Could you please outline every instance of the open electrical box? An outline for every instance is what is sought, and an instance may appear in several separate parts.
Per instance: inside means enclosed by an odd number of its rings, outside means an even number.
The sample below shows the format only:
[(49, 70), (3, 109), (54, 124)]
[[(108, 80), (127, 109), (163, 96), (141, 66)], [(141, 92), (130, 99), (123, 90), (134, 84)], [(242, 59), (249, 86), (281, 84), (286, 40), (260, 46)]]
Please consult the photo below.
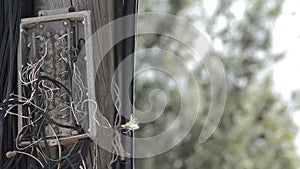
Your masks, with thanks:
[[(19, 132), (23, 137), (18, 142), (19, 146), (24, 146), (40, 142), (45, 143), (39, 140), (47, 140), (49, 145), (56, 145), (58, 138), (62, 144), (69, 144), (79, 139), (87, 137), (87, 133), (93, 133), (93, 128), (91, 125), (92, 117), (89, 111), (95, 107), (89, 100), (95, 100), (95, 93), (89, 91), (94, 91), (94, 82), (93, 59), (91, 46), (85, 45), (85, 41), (91, 36), (91, 20), (89, 11), (85, 11), (65, 13), (62, 11), (42, 11), (38, 14), (44, 16), (22, 19), (20, 27), (20, 37), (18, 59), (18, 96), (24, 100), (24, 104), (17, 109), (20, 115), (18, 128)], [(28, 138), (24, 137), (30, 130), (34, 135)]]

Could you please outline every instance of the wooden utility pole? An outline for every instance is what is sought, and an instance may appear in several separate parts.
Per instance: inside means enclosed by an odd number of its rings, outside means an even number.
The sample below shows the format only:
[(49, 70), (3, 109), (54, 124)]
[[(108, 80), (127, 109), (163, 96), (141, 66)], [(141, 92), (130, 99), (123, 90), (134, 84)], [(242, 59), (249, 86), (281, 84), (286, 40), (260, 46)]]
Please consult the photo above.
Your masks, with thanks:
[[(0, 152), (0, 168), (46, 168), (65, 168), (133, 169), (133, 133), (134, 127), (130, 127), (135, 121), (132, 115), (133, 111), (134, 67), (134, 60), (135, 38), (136, 17), (132, 14), (137, 13), (137, 0), (30, 0), (26, 1), (18, 0), (6, 0), (0, 2), (0, 7), (4, 16), (0, 20), (3, 26), (0, 35), (1, 42), (0, 59), (5, 61), (1, 66), (1, 79), (9, 79), (1, 81), (1, 99), (5, 101), (0, 104), (0, 139), (1, 143)], [(90, 36), (90, 27), (93, 34), (110, 22), (127, 15), (131, 15), (128, 19), (110, 30), (107, 37), (94, 36), (91, 49), (85, 45), (85, 58), (76, 57), (77, 51), (81, 51), (81, 41), (85, 42)], [(76, 66), (72, 67), (72, 63), (78, 63), (81, 58), (86, 60), (85, 67), (93, 67), (93, 59), (102, 61), (95, 71), (84, 73), (87, 79), (87, 87), (73, 76), (68, 80), (68, 75), (63, 75), (73, 72), (78, 79), (80, 72)], [(94, 128), (101, 142), (109, 146), (104, 149), (88, 137), (94, 122), (100, 127), (105, 127), (114, 131), (113, 137), (102, 134)], [(96, 102), (101, 113), (108, 122), (108, 126), (102, 126), (95, 117), (96, 112), (90, 104), (84, 105), (86, 101)], [(120, 34), (124, 38), (108, 51), (103, 58), (94, 53), (101, 53), (107, 41), (114, 42)], [(85, 113), (84, 117), (88, 114), (88, 123), (89, 129), (85, 130), (84, 125), (77, 117), (81, 112)], [(80, 94), (81, 109), (88, 107), (87, 113), (78, 109), (74, 102), (78, 97), (73, 95)], [(4, 118), (7, 110), (14, 110), (18, 109), (18, 113)], [(51, 88), (43, 89), (46, 81), (59, 88)], [(84, 20), (76, 20), (77, 15), (84, 16)], [(71, 31), (71, 22), (75, 23), (72, 27), (77, 27), (75, 31)], [(71, 87), (76, 85), (80, 87), (79, 92)], [(112, 150), (116, 150), (118, 156), (111, 154)], [(60, 90), (60, 94), (55, 96), (54, 91)], [(112, 94), (112, 87), (119, 92)], [(59, 23), (55, 20), (67, 19)], [(48, 97), (48, 90), (53, 93)], [(79, 44), (71, 46), (74, 41)], [(18, 58), (16, 52), (19, 44)], [(73, 147), (69, 146), (70, 142), (74, 143)], [(36, 29), (40, 30), (40, 33), (36, 34)], [(73, 81), (74, 77), (75, 85), (69, 83)], [(76, 12), (87, 10), (91, 12)], [(94, 56), (90, 53), (92, 47)], [(95, 86), (91, 81), (95, 79)], [(21, 18), (26, 18), (20, 23)], [(121, 71), (114, 72), (117, 68)], [(38, 54), (40, 59), (36, 61)], [(52, 125), (59, 127), (54, 129)], [(60, 35), (56, 34), (58, 29)], [(64, 131), (57, 128), (64, 128)], [(84, 97), (89, 97), (82, 101)], [(74, 34), (73, 38), (69, 35)], [(72, 111), (64, 111), (68, 109)]]

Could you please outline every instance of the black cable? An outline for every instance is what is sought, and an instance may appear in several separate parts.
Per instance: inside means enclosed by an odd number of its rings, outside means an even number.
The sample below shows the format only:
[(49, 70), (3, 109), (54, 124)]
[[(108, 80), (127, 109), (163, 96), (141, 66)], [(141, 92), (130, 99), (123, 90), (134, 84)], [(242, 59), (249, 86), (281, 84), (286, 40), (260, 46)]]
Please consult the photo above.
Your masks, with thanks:
[[(85, 39), (84, 38), (80, 38), (78, 41), (78, 46), (77, 47), (79, 51), (78, 53), (80, 53), (83, 48), (85, 44)], [(83, 42), (83, 44), (80, 43)]]
[[(9, 100), (11, 94), (16, 92), (17, 86), (17, 77), (16, 72), (17, 68), (16, 59), (17, 50), (19, 39), (19, 29), (20, 19), (22, 15), (21, 8), (21, 0), (4, 0), (0, 2), (0, 38), (1, 42), (0, 51), (0, 105), (1, 109), (0, 116), (0, 145), (1, 143), (0, 152), (1, 157), (0, 160), (0, 167), (9, 168), (23, 168), (25, 163), (23, 159), (27, 159), (27, 156), (18, 156), (18, 158), (13, 158), (7, 159), (4, 154), (9, 150), (15, 149), (15, 141), (17, 133), (17, 116), (8, 116), (4, 118), (4, 114), (6, 113), (6, 106), (13, 104), (18, 104), (23, 103), (17, 99)], [(28, 11), (28, 6), (32, 5), (32, 0), (27, 0), (22, 7), (24, 11)], [(16, 109), (12, 109), (12, 111), (16, 111)]]
[[(123, 58), (123, 41), (122, 41), (118, 43), (114, 46), (114, 53), (115, 57), (114, 60), (114, 64), (115, 68), (122, 62)], [(124, 8), (123, 4), (123, 0), (115, 0), (115, 19), (118, 19), (122, 17), (123, 15)], [(118, 39), (121, 37), (122, 37), (123, 31), (123, 24), (119, 21), (120, 22), (116, 22), (114, 33), (115, 38)]]
[[(1, 20), (3, 27), (1, 27), (1, 30), (5, 30), (1, 34), (1, 47), (0, 51), (1, 55), (0, 57), (1, 63), (0, 88), (1, 86), (1, 100), (5, 99), (9, 100), (10, 95), (16, 87), (14, 77), (15, 79), (15, 69), (16, 65), (15, 61), (18, 42), (18, 35), (19, 25), (21, 13), (20, 10), (20, 0), (12, 0), (10, 1), (3, 1), (1, 5), (2, 10), (3, 14), (3, 18)], [(0, 140), (1, 144), (0, 151), (1, 156), (0, 161), (0, 166), (7, 161), (5, 156), (5, 152), (9, 150), (14, 148), (14, 139), (17, 133), (16, 129), (17, 129), (16, 117), (8, 117), (4, 120), (4, 115), (6, 111), (6, 105), (2, 109), (0, 116)], [(12, 13), (14, 9), (16, 12)]]
[[(126, 22), (120, 23), (123, 25), (117, 25), (115, 32), (116, 36), (119, 36), (118, 32), (121, 30), (124, 32), (120, 35), (131, 35), (125, 39), (115, 46), (115, 69), (128, 57), (134, 53), (135, 47), (136, 18), (137, 8), (138, 4), (138, 0), (116, 0), (115, 3), (116, 4), (115, 9), (115, 19), (122, 17), (124, 17)], [(116, 76), (116, 81), (120, 89), (122, 97), (119, 99), (123, 100), (121, 105), (122, 109), (121, 123), (124, 124), (130, 120), (127, 118), (131, 116), (133, 99), (133, 87), (134, 65), (134, 57), (130, 57), (128, 61), (123, 63), (121, 69)], [(125, 158), (125, 162), (120, 160), (119, 158), (112, 168), (116, 169), (133, 169), (133, 158)], [(122, 144), (124, 147), (126, 153), (133, 154), (133, 139), (121, 139)], [(133, 137), (133, 131), (128, 131), (130, 132), (126, 132), (126, 136)], [(129, 86), (123, 84), (129, 83), (127, 82), (131, 82)], [(121, 43), (121, 47), (117, 46)], [(131, 102), (128, 102), (128, 97)]]
[[(5, 81), (6, 81), (7, 69), (6, 71), (7, 62), (8, 58), (6, 50), (7, 51), (9, 47), (8, 43), (8, 27), (6, 26), (4, 26), (4, 34), (1, 40), (0, 53), (0, 67), (1, 71), (0, 80), (0, 87), (1, 91), (0, 94), (1, 100), (3, 100), (5, 95), (5, 89), (4, 89), (6, 84)], [(7, 17), (7, 12), (8, 8), (6, 7), (5, 7), (3, 16), (6, 17)], [(2, 20), (4, 21), (0, 24), (2, 25), (5, 25), (6, 20)]]
[[(72, 153), (69, 157), (55, 163), (52, 167), (52, 169), (56, 169), (59, 163), (60, 163), (60, 165), (62, 169), (66, 168), (69, 169), (71, 167), (69, 162), (71, 162), (73, 165), (74, 163), (73, 167), (77, 164), (79, 160), (78, 159), (77, 157), (76, 159), (77, 153), (79, 150), (80, 152), (80, 147), (83, 146), (85, 146), (85, 144), (82, 144), (82, 140), (81, 139), (77, 145), (76, 145), (72, 151)], [(66, 152), (63, 152), (63, 154), (68, 153), (66, 149)]]
[(13, 1), (9, 0), (9, 18), (9, 44), (10, 48), (9, 52), (10, 54), (9, 65), (9, 69), (8, 73), (9, 73), (7, 84), (8, 82), (8, 87), (6, 95), (6, 100), (9, 100), (10, 94), (12, 91), (12, 86), (13, 70), (14, 66), (13, 68), (14, 57), (16, 57), (12, 54), (14, 54), (14, 50), (13, 48), (14, 44), (12, 43), (14, 43), (13, 39), (14, 41), (13, 33), (14, 35), (13, 28), (13, 9), (12, 2)]
[(17, 168), (17, 167), (19, 164), (20, 160), (22, 160), (22, 159), (24, 155), (25, 154), (20, 154), (20, 155), (17, 159), (16, 161), (15, 159), (14, 165), (10, 168), (12, 169), (13, 168)]
[(44, 116), (45, 118), (48, 122), (63, 128), (73, 129), (79, 131), (81, 130), (81, 127), (79, 126), (72, 126), (61, 124), (52, 119), (47, 115)]
[(13, 165), (18, 163), (15, 162), (20, 160), (19, 159), (23, 158), (25, 156), (22, 154), (19, 155), (15, 155), (17, 156), (11, 158), (7, 160), (6, 161), (2, 167), (4, 168), (2, 169), (13, 169)]
[(29, 158), (28, 159), (29, 169), (39, 169), (43, 167), (34, 159), (30, 158)]
[(72, 169), (76, 169), (70, 160), (67, 158), (66, 160), (71, 168)]
[[(72, 126), (59, 123), (52, 119), (51, 119), (49, 115), (43, 112), (42, 112), (44, 117), (47, 122), (58, 126), (64, 128), (73, 129), (78, 131), (81, 132), (81, 130), (82, 130), (80, 126), (76, 125)], [(45, 102), (43, 101), (45, 100), (40, 100), (41, 103)], [(41, 106), (43, 105), (39, 104), (37, 105)], [(39, 111), (42, 111), (38, 109), (36, 109)]]
[[(126, 40), (123, 40), (119, 42), (114, 46), (114, 69), (116, 70), (119, 65), (120, 65), (124, 58), (124, 52), (123, 54), (124, 49), (123, 49), (125, 41)], [(116, 22), (114, 30), (114, 35), (116, 40), (119, 40), (122, 36), (123, 38), (124, 24), (124, 20), (121, 19), (120, 21)], [(119, 19), (119, 18), (123, 17), (124, 9), (124, 1), (122, 0), (115, 0), (115, 19)], [(120, 70), (119, 72), (116, 76), (116, 83), (118, 83), (118, 86), (121, 81), (120, 81), (122, 74), (121, 76)], [(115, 169), (119, 169), (119, 161), (116, 161), (113, 165), (112, 167)], [(119, 120), (121, 119), (116, 119), (118, 111), (115, 109), (115, 120)]]
[(0, 103), (0, 108), (3, 108), (11, 104), (20, 104), (24, 103), (24, 102), (17, 100), (10, 100)]
[(71, 91), (65, 86), (60, 82), (51, 78), (47, 76), (39, 76), (37, 82), (37, 83), (42, 80), (46, 80), (50, 81), (58, 87), (63, 87), (70, 95), (71, 93)]
[[(2, 39), (3, 34), (3, 30), (5, 26), (3, 25), (5, 24), (2, 24), (4, 19), (4, 15), (1, 15), (0, 18), (0, 24), (1, 22), (0, 27), (0, 39)], [(4, 1), (0, 1), (0, 11), (4, 11)]]
[[(46, 155), (49, 157), (51, 157), (50, 149), (47, 141), (47, 137), (46, 137), (44, 125), (40, 126), (43, 127), (41, 129), (41, 133), (44, 143), (46, 151), (45, 153), (48, 153)], [(51, 162), (48, 158), (48, 169), (51, 169)]]

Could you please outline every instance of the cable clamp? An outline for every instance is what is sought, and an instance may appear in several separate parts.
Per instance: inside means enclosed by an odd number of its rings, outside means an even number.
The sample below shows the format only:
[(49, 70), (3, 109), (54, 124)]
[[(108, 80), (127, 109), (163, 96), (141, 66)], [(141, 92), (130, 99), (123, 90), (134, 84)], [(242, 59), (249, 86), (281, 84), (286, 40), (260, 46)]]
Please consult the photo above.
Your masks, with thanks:
[(123, 125), (121, 125), (121, 128), (123, 129), (134, 130), (132, 131), (136, 130), (140, 128), (138, 124), (137, 118), (134, 118), (132, 114), (130, 120), (130, 121)]

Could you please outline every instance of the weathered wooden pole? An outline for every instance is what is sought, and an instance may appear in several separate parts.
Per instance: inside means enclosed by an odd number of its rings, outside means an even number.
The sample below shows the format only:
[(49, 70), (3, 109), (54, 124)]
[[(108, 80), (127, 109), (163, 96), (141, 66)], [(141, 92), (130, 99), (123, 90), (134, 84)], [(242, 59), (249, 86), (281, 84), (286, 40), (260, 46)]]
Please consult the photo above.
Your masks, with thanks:
[[(26, 0), (5, 0), (0, 3), (3, 15), (1, 21), (2, 25), (0, 34), (1, 44), (0, 51), (1, 55), (0, 59), (5, 62), (1, 65), (1, 92), (0, 113), (0, 140), (1, 144), (0, 151), (0, 168), (60, 168), (64, 169), (68, 168), (133, 169), (133, 128), (123, 126), (131, 126), (133, 109), (134, 69), (134, 62), (135, 38), (136, 16), (131, 14), (137, 13), (137, 0)], [(50, 61), (53, 53), (56, 49), (55, 56), (60, 56), (63, 61), (70, 59), (78, 64), (78, 57), (71, 57), (71, 52), (67, 53), (68, 59), (63, 55), (67, 47), (70, 51), (73, 46), (64, 47), (64, 40), (71, 43), (78, 42), (74, 47), (76, 51), (81, 51), (80, 42), (89, 36), (91, 26), (93, 34), (113, 20), (128, 15), (132, 15), (109, 32), (109, 37), (94, 36), (92, 45), (94, 61), (101, 60), (100, 65), (96, 65), (97, 69), (84, 75), (94, 77), (95, 72), (95, 86), (89, 85), (89, 91), (83, 92), (84, 84), (81, 85), (81, 93), (85, 93), (89, 98), (82, 102), (82, 108), (85, 101), (94, 101), (94, 96), (89, 100), (91, 92), (95, 95), (99, 110), (105, 118), (110, 123), (109, 127), (100, 125), (94, 115), (90, 118), (92, 108), (88, 104), (89, 118), (89, 127), (93, 126), (90, 121), (98, 122), (98, 127), (115, 130), (114, 137), (101, 134), (103, 132), (93, 129), (101, 141), (109, 147), (103, 148), (86, 135), (86, 132), (92, 130), (85, 130), (84, 125), (80, 126), (75, 114), (76, 123), (69, 125), (59, 122), (57, 116), (50, 117), (51, 112), (62, 112), (66, 108), (58, 109), (59, 105), (65, 105), (59, 101), (51, 106), (54, 99), (45, 93), (48, 102), (41, 103), (42, 94), (37, 91), (47, 91), (39, 87), (40, 83), (47, 81), (59, 86), (59, 90), (66, 90), (72, 100), (67, 106), (75, 112), (79, 111), (72, 101), (77, 99), (72, 94), (77, 94), (76, 89), (69, 90), (63, 83), (62, 74), (58, 76), (54, 75), (55, 80), (47, 76), (51, 72), (61, 69), (65, 70), (66, 65), (60, 63), (59, 59)], [(113, 42), (120, 32), (126, 32), (132, 35), (123, 39), (101, 58), (97, 54), (101, 53), (107, 41)], [(53, 132), (56, 137), (57, 141), (49, 141), (54, 137), (45, 131), (45, 125), (51, 126), (51, 124), (64, 128), (70, 128), (72, 132), (62, 132), (53, 128)], [(58, 29), (62, 26), (70, 26), (69, 21), (75, 22), (76, 33), (69, 27), (66, 34), (64, 29), (60, 30), (61, 38), (56, 33), (52, 39), (50, 29)], [(16, 116), (10, 116), (4, 117), (7, 107), (15, 111), (18, 105), (18, 122)], [(86, 47), (87, 52), (86, 67), (92, 66), (90, 48)], [(34, 61), (36, 56), (37, 43), (39, 47), (39, 53), (43, 57), (38, 61)], [(77, 14), (84, 14), (86, 20), (77, 20), (73, 20)], [(23, 74), (25, 70), (31, 71), (31, 62), (37, 62), (31, 72)], [(112, 86), (118, 88), (117, 96), (112, 94)], [(71, 19), (58, 24), (54, 19)], [(88, 12), (71, 13), (71, 12), (89, 10), (91, 15), (91, 21)], [(49, 31), (36, 35), (36, 29)], [(23, 78), (31, 80), (29, 84), (24, 84)], [(19, 25), (22, 17), (37, 17), (23, 20)], [(45, 67), (37, 66), (42, 59)], [(116, 150), (117, 156), (111, 154), (112, 150)], [(67, 133), (69, 141), (63, 140)], [(79, 31), (85, 26), (85, 33)], [(74, 69), (69, 63), (69, 71)], [(120, 105), (116, 106), (116, 96)], [(54, 48), (51, 42), (56, 39)], [(48, 17), (38, 17), (45, 15), (53, 15)], [(62, 98), (65, 94), (60, 94), (58, 98)], [(73, 38), (66, 35), (75, 34)], [(69, 146), (70, 142), (74, 143), (73, 147)], [(13, 93), (18, 95), (12, 99)], [(17, 51), (19, 43), (19, 52), (17, 57)], [(86, 37), (81, 39), (83, 33)], [(54, 89), (49, 88), (53, 94)], [(24, 96), (29, 93), (31, 97)], [(31, 75), (28, 79), (26, 74)], [(59, 119), (66, 119), (65, 116)], [(44, 42), (46, 36), (48, 39)], [(35, 116), (41, 113), (41, 116)], [(54, 114), (64, 116), (62, 114)]]

